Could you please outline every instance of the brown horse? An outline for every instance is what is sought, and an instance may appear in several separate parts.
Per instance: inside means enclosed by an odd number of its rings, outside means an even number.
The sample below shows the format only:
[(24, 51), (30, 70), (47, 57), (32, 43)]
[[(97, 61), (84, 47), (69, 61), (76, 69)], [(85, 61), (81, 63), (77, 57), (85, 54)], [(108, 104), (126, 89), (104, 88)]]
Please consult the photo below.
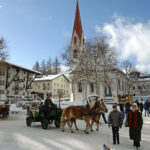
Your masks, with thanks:
[(99, 113), (101, 113), (98, 115), (93, 116), (91, 126), (91, 131), (93, 131), (92, 127), (94, 123), (95, 122), (97, 126), (96, 132), (97, 131), (99, 131), (99, 127), (100, 121), (99, 123), (100, 119), (100, 116), (102, 115), (100, 115), (102, 113), (108, 112), (108, 110), (105, 103), (104, 104), (103, 100), (100, 100), (101, 104), (101, 110), (100, 108)]
[(90, 109), (90, 114), (88, 110), (86, 110), (88, 109), (82, 106), (70, 106), (64, 109), (64, 110), (61, 117), (61, 125), (62, 131), (64, 131), (64, 127), (66, 123), (67, 123), (71, 132), (72, 133), (73, 133), (72, 126), (73, 123), (75, 123), (76, 129), (78, 129), (76, 125), (76, 119), (80, 120), (84, 120), (86, 124), (86, 128), (85, 131), (88, 135), (89, 132), (88, 131), (89, 127), (91, 129), (90, 119), (91, 121), (92, 119), (95, 114), (100, 109), (101, 105), (100, 106), (100, 101), (96, 101), (98, 102), (95, 102), (94, 106)]

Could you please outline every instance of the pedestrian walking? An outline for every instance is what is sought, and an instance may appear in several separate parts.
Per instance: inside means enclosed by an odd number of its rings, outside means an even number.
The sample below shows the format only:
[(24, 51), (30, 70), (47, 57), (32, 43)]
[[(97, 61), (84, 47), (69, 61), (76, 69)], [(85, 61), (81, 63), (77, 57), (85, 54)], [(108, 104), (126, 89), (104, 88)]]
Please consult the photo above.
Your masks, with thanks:
[(137, 105), (135, 102), (132, 106), (132, 109), (129, 113), (128, 119), (129, 131), (129, 135), (131, 140), (133, 140), (133, 146), (135, 146), (138, 150), (138, 147), (140, 147), (141, 136), (141, 132), (143, 124), (143, 121), (141, 113), (138, 111)]
[(141, 114), (142, 114), (144, 106), (142, 101), (140, 101), (139, 107)]
[(120, 144), (119, 135), (119, 126), (121, 129), (122, 125), (122, 118), (121, 113), (117, 110), (117, 106), (115, 105), (113, 105), (113, 111), (111, 111), (108, 117), (108, 124), (109, 128), (111, 124), (112, 127), (113, 139), (113, 144), (116, 144), (116, 140), (118, 144)]
[(109, 111), (108, 110), (105, 103), (103, 99), (101, 99), (102, 107), (101, 114), (105, 123), (106, 125), (107, 123), (107, 119), (106, 121), (105, 113)]
[(126, 118), (125, 123), (125, 127), (128, 127), (128, 117), (130, 110), (130, 104), (128, 99), (125, 105), (125, 112)]
[(125, 116), (124, 113), (124, 103), (122, 102), (119, 103), (120, 110), (122, 117), (123, 121)]
[(150, 105), (148, 101), (148, 99), (144, 104), (145, 113), (145, 117), (148, 116), (149, 118), (149, 113)]
[(123, 102), (120, 102), (119, 105), (121, 113), (122, 112), (124, 112), (124, 106)]

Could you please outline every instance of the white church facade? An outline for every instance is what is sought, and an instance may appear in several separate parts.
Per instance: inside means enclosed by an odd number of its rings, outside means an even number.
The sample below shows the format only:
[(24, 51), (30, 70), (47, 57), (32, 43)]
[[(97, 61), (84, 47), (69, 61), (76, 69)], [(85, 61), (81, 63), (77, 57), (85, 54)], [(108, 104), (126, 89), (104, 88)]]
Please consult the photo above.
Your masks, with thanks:
[[(99, 85), (99, 96), (100, 98), (104, 98), (107, 101), (115, 102), (117, 99), (118, 95), (123, 96), (128, 94), (128, 84), (127, 86), (128, 80), (125, 75), (119, 68), (115, 67), (117, 68), (110, 69), (109, 73), (112, 81), (112, 85), (107, 87), (103, 87), (103, 85)], [(83, 33), (81, 21), (79, 7), (78, 0), (77, 3), (75, 17), (73, 30), (71, 43), (70, 48), (70, 53), (71, 59), (76, 59), (77, 53), (78, 55), (81, 51), (82, 52), (86, 51), (86, 49), (84, 41), (84, 35)], [(70, 83), (71, 91), (70, 93), (71, 101), (83, 101), (87, 100), (88, 96), (96, 93), (96, 89), (94, 84), (92, 83), (86, 83), (84, 84), (80, 82), (73, 81), (72, 75), (74, 74), (72, 73), (70, 73)], [(70, 69), (71, 68), (73, 67), (71, 63)]]

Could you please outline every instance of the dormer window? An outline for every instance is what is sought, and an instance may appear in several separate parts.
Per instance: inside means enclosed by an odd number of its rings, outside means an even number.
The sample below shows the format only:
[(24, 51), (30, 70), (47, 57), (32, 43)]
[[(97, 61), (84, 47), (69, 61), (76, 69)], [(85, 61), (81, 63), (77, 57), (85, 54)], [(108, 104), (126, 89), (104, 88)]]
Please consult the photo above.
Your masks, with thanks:
[(78, 44), (77, 43), (77, 37), (75, 35), (74, 40), (74, 45)]
[(77, 58), (77, 49), (74, 49), (73, 54), (73, 58)]

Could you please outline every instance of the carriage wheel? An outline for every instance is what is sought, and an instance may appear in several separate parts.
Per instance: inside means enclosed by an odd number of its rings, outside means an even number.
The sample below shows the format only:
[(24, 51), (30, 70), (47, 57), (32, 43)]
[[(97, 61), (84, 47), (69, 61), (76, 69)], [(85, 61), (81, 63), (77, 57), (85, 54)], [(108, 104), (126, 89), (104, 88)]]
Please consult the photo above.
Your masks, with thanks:
[(26, 120), (26, 124), (27, 126), (31, 126), (32, 121), (30, 117), (27, 117)]
[(56, 120), (55, 121), (55, 126), (58, 128), (60, 128), (60, 120), (58, 119)]
[(44, 119), (42, 121), (42, 127), (43, 129), (47, 129), (48, 127), (48, 120)]

